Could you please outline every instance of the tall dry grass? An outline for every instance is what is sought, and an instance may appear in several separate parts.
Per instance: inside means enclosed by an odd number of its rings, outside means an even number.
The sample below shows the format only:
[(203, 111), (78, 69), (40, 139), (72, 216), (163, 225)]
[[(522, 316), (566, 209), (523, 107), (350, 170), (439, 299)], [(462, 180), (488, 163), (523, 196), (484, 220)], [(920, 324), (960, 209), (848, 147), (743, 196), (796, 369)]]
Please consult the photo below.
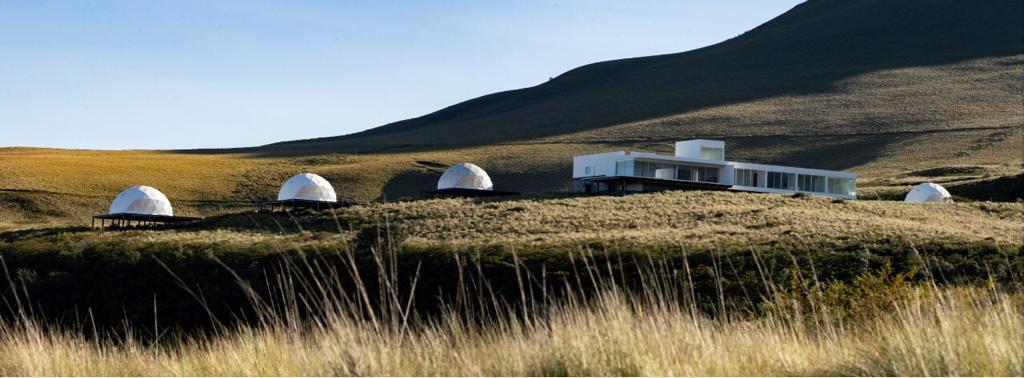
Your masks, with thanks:
[(515, 321), (511, 315), (481, 327), (448, 317), (407, 332), (346, 317), (300, 327), (280, 324), (265, 328), (246, 327), (211, 338), (182, 338), (152, 346), (133, 341), (94, 341), (78, 333), (50, 330), (33, 323), (4, 325), (0, 330), (0, 374), (9, 375), (809, 375), (1024, 375), (1024, 315), (1019, 297), (968, 289), (919, 289), (911, 298), (895, 304), (893, 311), (856, 324), (829, 323), (813, 327), (796, 319), (770, 316), (751, 320), (707, 318), (675, 306), (637, 302), (621, 294), (608, 293), (591, 306), (565, 305), (554, 307), (547, 316), (529, 321)]
[[(204, 336), (161, 334), (138, 338), (129, 326), (122, 337), (101, 337), (38, 322), (28, 315), (0, 324), (0, 375), (235, 375), (559, 375), (1024, 375), (1024, 296), (1019, 290), (973, 287), (911, 286), (897, 277), (867, 277), (862, 294), (838, 299), (823, 284), (792, 292), (765, 282), (769, 305), (758, 315), (722, 305), (714, 316), (701, 312), (686, 291), (694, 283), (663, 278), (654, 262), (642, 290), (626, 289), (617, 285), (610, 267), (606, 278), (566, 288), (564, 294), (527, 292), (531, 275), (517, 273), (522, 305), (514, 305), (486, 294), (487, 281), (467, 278), (461, 300), (438, 317), (421, 317), (411, 306), (413, 289), (397, 286), (395, 245), (383, 241), (371, 250), (379, 275), (363, 278), (357, 270), (334, 270), (302, 258), (285, 266), (275, 285), (283, 289), (279, 297), (251, 296), (260, 316), (255, 325), (224, 327)], [(342, 291), (338, 280), (346, 274), (357, 282), (356, 291)], [(339, 253), (355, 266), (354, 252), (349, 248)], [(605, 268), (585, 262), (587, 271), (598, 272)], [(588, 284), (600, 290), (583, 293)], [(299, 275), (301, 268), (313, 275)]]

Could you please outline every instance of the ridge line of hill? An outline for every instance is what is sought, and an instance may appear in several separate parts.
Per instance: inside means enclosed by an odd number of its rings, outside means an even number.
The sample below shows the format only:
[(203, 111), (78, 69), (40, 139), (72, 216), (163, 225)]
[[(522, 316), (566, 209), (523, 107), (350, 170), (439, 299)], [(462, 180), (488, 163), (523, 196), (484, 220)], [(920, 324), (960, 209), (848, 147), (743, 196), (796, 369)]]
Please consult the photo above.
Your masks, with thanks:
[[(555, 136), (695, 112), (711, 108), (788, 95), (809, 95), (834, 92), (837, 81), (868, 73), (911, 67), (937, 67), (982, 58), (1018, 56), (1024, 51), (1021, 2), (1014, 0), (854, 0), (810, 0), (736, 37), (709, 46), (684, 52), (604, 61), (580, 66), (536, 86), (492, 93), (448, 106), (423, 116), (395, 122), (351, 134), (272, 143), (258, 148), (269, 149), (311, 148), (341, 152), (369, 152), (421, 147), (443, 140), (447, 146), (466, 147)], [(943, 72), (947, 77), (926, 79), (956, 81), (964, 72)], [(834, 127), (857, 133), (856, 125), (839, 123)], [(907, 113), (926, 122), (928, 114)], [(883, 119), (881, 128), (900, 125)], [(740, 122), (730, 128), (749, 127)], [(1006, 94), (1005, 88), (988, 88)], [(987, 81), (973, 81), (978, 85), (988, 85)]]

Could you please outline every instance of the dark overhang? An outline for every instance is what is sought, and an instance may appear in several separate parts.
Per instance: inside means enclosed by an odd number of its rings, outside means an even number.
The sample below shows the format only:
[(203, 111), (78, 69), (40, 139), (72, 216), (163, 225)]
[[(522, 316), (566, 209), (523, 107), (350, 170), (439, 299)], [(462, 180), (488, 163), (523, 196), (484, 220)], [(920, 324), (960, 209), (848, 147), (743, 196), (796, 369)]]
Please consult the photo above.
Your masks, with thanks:
[(184, 223), (197, 221), (203, 219), (198, 217), (171, 216), (161, 215), (149, 215), (125, 213), (120, 213), (118, 214), (109, 214), (92, 216), (94, 219), (113, 220), (138, 221), (161, 223)]
[(97, 215), (92, 217), (92, 226), (96, 227), (96, 222), (98, 219), (101, 227), (107, 227), (109, 222), (109, 226), (114, 227), (133, 227), (144, 226), (167, 225), (184, 225), (200, 221), (204, 218), (195, 217), (156, 215), (135, 214), (127, 213), (119, 213), (117, 214), (111, 214)]

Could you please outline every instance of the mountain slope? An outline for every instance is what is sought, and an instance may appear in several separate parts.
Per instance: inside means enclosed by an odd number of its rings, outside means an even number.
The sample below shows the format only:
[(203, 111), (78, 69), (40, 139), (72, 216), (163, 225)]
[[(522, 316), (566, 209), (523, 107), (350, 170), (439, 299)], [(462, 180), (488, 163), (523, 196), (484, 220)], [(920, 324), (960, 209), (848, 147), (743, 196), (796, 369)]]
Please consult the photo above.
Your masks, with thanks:
[[(913, 67), (941, 66), (979, 59), (1019, 58), (1023, 47), (1021, 2), (1014, 0), (983, 0), (977, 1), (933, 0), (811, 0), (734, 39), (690, 52), (596, 63), (577, 68), (539, 86), (483, 96), (419, 117), (345, 136), (288, 142), (266, 146), (277, 151), (296, 149), (365, 152), (388, 150), (463, 147), (562, 135), (663, 118), (711, 108), (783, 96), (834, 93), (844, 80), (879, 71)], [(1001, 105), (993, 109), (1003, 117), (976, 122), (936, 123), (934, 119), (962, 119), (963, 109), (945, 106), (925, 112), (906, 108), (901, 119), (860, 121), (869, 117), (845, 117), (853, 120), (825, 131), (811, 125), (794, 124), (765, 133), (760, 130), (771, 117), (727, 124), (701, 133), (719, 136), (861, 133), (1020, 126), (1012, 120), (1015, 113)], [(1020, 72), (1020, 59), (1002, 60), (980, 71)], [(1020, 93), (1016, 81), (996, 80), (994, 89), (1011, 100)], [(872, 108), (834, 109), (841, 113), (869, 114)], [(949, 75), (974, 75), (986, 72), (953, 72)], [(882, 97), (876, 106), (888, 104)], [(962, 93), (944, 93), (948, 98)]]

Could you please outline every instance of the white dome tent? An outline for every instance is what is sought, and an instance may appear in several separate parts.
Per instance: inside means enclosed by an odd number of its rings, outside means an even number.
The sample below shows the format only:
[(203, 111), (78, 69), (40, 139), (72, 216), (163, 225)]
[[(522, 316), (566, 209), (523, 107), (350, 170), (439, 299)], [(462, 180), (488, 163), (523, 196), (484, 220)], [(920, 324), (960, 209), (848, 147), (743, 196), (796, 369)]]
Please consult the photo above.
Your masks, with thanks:
[(291, 178), (282, 185), (278, 195), (278, 201), (287, 201), (294, 200), (324, 202), (337, 202), (337, 198), (335, 190), (329, 182), (321, 176), (310, 173), (301, 173)]
[(438, 181), (437, 190), (452, 189), (487, 190), (493, 190), (493, 184), (487, 173), (479, 167), (470, 163), (461, 163), (453, 166), (447, 169)]
[(127, 214), (161, 216), (173, 216), (173, 210), (170, 202), (166, 196), (158, 190), (148, 186), (138, 185), (129, 188), (121, 192), (113, 201), (109, 210), (109, 215)]
[(295, 210), (302, 208), (327, 209), (358, 204), (362, 202), (351, 200), (339, 201), (334, 187), (325, 179), (317, 174), (309, 173), (302, 173), (292, 177), (281, 186), (276, 201), (258, 204), (258, 211), (268, 210), (273, 213), (279, 209), (283, 211), (288, 209)]
[(519, 193), (495, 190), (493, 183), (489, 175), (481, 168), (471, 163), (461, 163), (449, 167), (442, 175), (437, 183), (436, 190), (427, 191), (424, 193), (435, 195), (455, 197), (482, 197), (516, 195)]
[(950, 193), (945, 188), (940, 185), (932, 183), (924, 183), (914, 187), (906, 196), (904, 201), (910, 203), (941, 202), (953, 202)]
[(93, 218), (93, 226), (95, 226), (96, 220), (100, 220), (100, 227), (106, 227), (106, 221), (111, 220), (111, 226), (125, 227), (154, 225), (159, 224), (182, 224), (198, 220), (201, 218), (175, 216), (170, 200), (160, 191), (152, 187), (141, 185), (136, 185), (124, 190), (115, 197), (110, 206), (107, 214), (95, 216)]

